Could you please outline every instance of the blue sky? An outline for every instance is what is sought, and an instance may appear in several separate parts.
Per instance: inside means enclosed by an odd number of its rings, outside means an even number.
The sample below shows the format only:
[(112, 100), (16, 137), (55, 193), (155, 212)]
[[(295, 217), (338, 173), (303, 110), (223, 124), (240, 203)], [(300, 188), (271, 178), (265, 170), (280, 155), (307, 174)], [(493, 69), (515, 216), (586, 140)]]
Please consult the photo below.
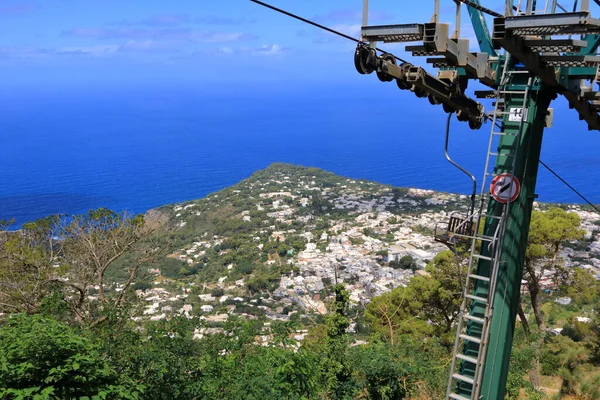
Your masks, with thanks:
[[(352, 62), (353, 43), (260, 6), (247, 0), (169, 0), (0, 0), (0, 71), (6, 83), (62, 83), (149, 82), (166, 83), (178, 81), (219, 82), (288, 82), (299, 81), (342, 82), (350, 76), (356, 77)], [(357, 37), (360, 28), (362, 0), (333, 0), (273, 0), (269, 3)], [(371, 1), (371, 22), (375, 24), (425, 22), (431, 17), (433, 1), (420, 2), (418, 7), (407, 7), (405, 2), (389, 0)], [(442, 1), (446, 19), (451, 22), (453, 15), (452, 0)], [(402, 45), (384, 45), (399, 56), (407, 56)], [(466, 36), (471, 36), (465, 14), (463, 21)], [(501, 1), (485, 2), (501, 8)]]

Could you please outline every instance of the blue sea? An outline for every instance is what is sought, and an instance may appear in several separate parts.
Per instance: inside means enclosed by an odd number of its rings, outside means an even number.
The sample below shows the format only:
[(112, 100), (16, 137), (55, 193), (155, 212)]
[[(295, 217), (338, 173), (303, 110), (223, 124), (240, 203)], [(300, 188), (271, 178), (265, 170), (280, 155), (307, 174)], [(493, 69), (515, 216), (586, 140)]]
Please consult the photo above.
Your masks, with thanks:
[[(397, 186), (423, 188), (450, 192), (469, 193), (470, 180), (446, 161), (443, 155), (445, 115), (442, 109), (395, 87), (371, 79), (348, 85), (317, 83), (313, 85), (211, 85), (207, 84), (58, 86), (28, 87), (7, 86), (0, 89), (0, 219), (16, 218), (16, 225), (55, 213), (78, 213), (97, 207), (143, 212), (156, 206), (199, 198), (236, 183), (274, 162), (284, 162), (317, 167), (356, 179), (366, 179)], [(600, 132), (590, 131), (562, 101), (557, 101), (554, 126), (545, 133), (542, 160), (595, 203), (600, 203), (599, 170)], [(482, 175), (490, 125), (473, 132), (453, 118), (450, 145), (451, 156), (472, 171), (479, 180)], [(537, 192), (541, 201), (582, 203), (580, 198), (541, 166)]]

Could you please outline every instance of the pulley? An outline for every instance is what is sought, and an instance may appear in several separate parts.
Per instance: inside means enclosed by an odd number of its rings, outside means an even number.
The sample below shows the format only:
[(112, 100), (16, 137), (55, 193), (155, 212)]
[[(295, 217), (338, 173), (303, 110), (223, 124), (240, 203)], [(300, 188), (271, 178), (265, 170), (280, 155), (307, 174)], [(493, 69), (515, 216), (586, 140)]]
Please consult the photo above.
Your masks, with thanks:
[(390, 54), (385, 54), (379, 59), (377, 71), (376, 73), (379, 80), (383, 82), (391, 82), (395, 78), (387, 73), (388, 67), (387, 69), (386, 61), (396, 66), (396, 61), (394, 57)]
[(357, 71), (361, 74), (371, 74), (377, 67), (377, 59), (376, 50), (365, 45), (360, 42), (356, 49), (354, 56), (354, 64)]

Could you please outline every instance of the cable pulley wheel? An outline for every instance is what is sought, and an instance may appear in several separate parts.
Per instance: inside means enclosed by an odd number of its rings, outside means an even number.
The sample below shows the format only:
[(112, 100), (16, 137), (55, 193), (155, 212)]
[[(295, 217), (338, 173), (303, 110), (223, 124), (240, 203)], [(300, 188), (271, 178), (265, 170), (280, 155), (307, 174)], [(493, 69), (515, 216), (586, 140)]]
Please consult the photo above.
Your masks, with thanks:
[(359, 45), (356, 49), (354, 56), (354, 62), (356, 70), (361, 74), (371, 74), (376, 68), (377, 60), (376, 51), (363, 45)]
[(473, 130), (476, 130), (480, 129), (482, 125), (482, 121), (473, 120), (469, 120), (468, 125), (469, 123), (469, 128)]
[(396, 83), (399, 89), (403, 90), (407, 90), (411, 88), (411, 85), (406, 82), (406, 80), (402, 79), (396, 79)]
[(443, 103), (442, 106), (443, 106), (443, 110), (447, 113), (451, 113), (455, 111), (454, 108), (449, 105), (445, 103)]
[(417, 97), (422, 98), (427, 97), (427, 93), (423, 90), (413, 86), (413, 91)]
[(430, 94), (428, 96), (429, 103), (433, 105), (437, 105), (441, 103), (434, 95)]
[(384, 54), (379, 61), (379, 66), (377, 70), (377, 76), (380, 81), (385, 82), (391, 82), (395, 78), (387, 73), (387, 66), (384, 64), (387, 62), (391, 63), (396, 66), (396, 60), (392, 55), (388, 54)]
[(378, 70), (376, 73), (376, 74), (378, 78), (381, 82), (389, 82), (393, 80), (393, 77), (392, 77), (385, 72), (383, 71)]

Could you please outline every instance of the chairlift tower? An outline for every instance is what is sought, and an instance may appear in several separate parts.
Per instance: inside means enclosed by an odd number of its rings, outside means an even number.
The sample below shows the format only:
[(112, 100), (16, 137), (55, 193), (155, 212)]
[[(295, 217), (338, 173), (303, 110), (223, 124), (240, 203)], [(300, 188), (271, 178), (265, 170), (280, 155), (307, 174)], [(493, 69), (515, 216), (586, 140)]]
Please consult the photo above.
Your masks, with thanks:
[[(506, 0), (501, 12), (486, 7), (477, 0), (445, 0), (455, 5), (454, 28), (450, 33), (450, 24), (440, 22), (440, 0), (434, 0), (434, 11), (430, 22), (373, 26), (368, 24), (368, 0), (363, 0), (361, 41), (257, 0), (251, 1), (359, 43), (354, 54), (354, 66), (360, 74), (376, 74), (381, 82), (395, 82), (400, 89), (412, 91), (418, 98), (427, 98), (432, 105), (441, 105), (449, 117), (446, 129), (446, 158), (473, 180), (473, 191), (470, 210), (464, 215), (451, 215), (444, 230), (435, 234), (435, 240), (445, 244), (456, 253), (469, 253), (469, 261), (445, 400), (504, 400), (530, 221), (533, 205), (544, 128), (552, 126), (553, 112), (549, 105), (559, 95), (563, 95), (589, 130), (600, 130), (600, 81), (598, 47), (600, 43), (600, 19), (593, 18), (589, 10), (590, 0), (517, 0)], [(450, 121), (452, 115), (475, 131), (490, 121), (491, 130), (483, 175), (478, 196), (476, 178), (451, 159), (447, 152)], [(414, 42), (404, 48), (414, 56), (423, 56), (438, 71), (435, 76), (423, 69), (377, 47), (381, 43)], [(481, 51), (471, 52), (468, 39), (460, 37), (461, 13), (466, 8)], [(493, 99), (490, 111), (465, 93), (470, 80), (477, 80), (490, 89), (474, 92), (477, 99)], [(485, 15), (493, 17), (493, 31), (488, 30)], [(600, 0), (593, 1), (600, 7)]]
[[(360, 74), (375, 73), (382, 82), (395, 82), (400, 89), (412, 91), (417, 97), (428, 98), (432, 105), (441, 104), (444, 110), (476, 130), (490, 121), (491, 129), (484, 171), (476, 206), (464, 216), (452, 216), (445, 231), (436, 234), (436, 239), (457, 252), (461, 246), (470, 255), (446, 398), (458, 400), (504, 400), (526, 248), (544, 128), (551, 126), (553, 114), (550, 104), (559, 95), (564, 96), (589, 130), (600, 130), (600, 93), (598, 89), (600, 58), (596, 54), (600, 39), (600, 20), (591, 16), (588, 0), (575, 0), (570, 4), (559, 4), (557, 0), (507, 0), (501, 13), (485, 7), (477, 0), (452, 0), (456, 8), (453, 32), (448, 23), (439, 22), (440, 0), (434, 0), (434, 11), (430, 22), (373, 26), (368, 24), (368, 0), (363, 0), (363, 17), (361, 35), (354, 57), (355, 67)], [(427, 56), (426, 61), (438, 70), (436, 76), (408, 62), (397, 64), (397, 57), (376, 48), (381, 43), (417, 42), (405, 48), (415, 56)], [(460, 38), (461, 12), (467, 11), (477, 37), (480, 52), (470, 52), (468, 39)], [(494, 99), (490, 111), (465, 93), (469, 80), (477, 80), (490, 89), (474, 92), (478, 99)], [(490, 34), (485, 15), (493, 17), (493, 29)]]

